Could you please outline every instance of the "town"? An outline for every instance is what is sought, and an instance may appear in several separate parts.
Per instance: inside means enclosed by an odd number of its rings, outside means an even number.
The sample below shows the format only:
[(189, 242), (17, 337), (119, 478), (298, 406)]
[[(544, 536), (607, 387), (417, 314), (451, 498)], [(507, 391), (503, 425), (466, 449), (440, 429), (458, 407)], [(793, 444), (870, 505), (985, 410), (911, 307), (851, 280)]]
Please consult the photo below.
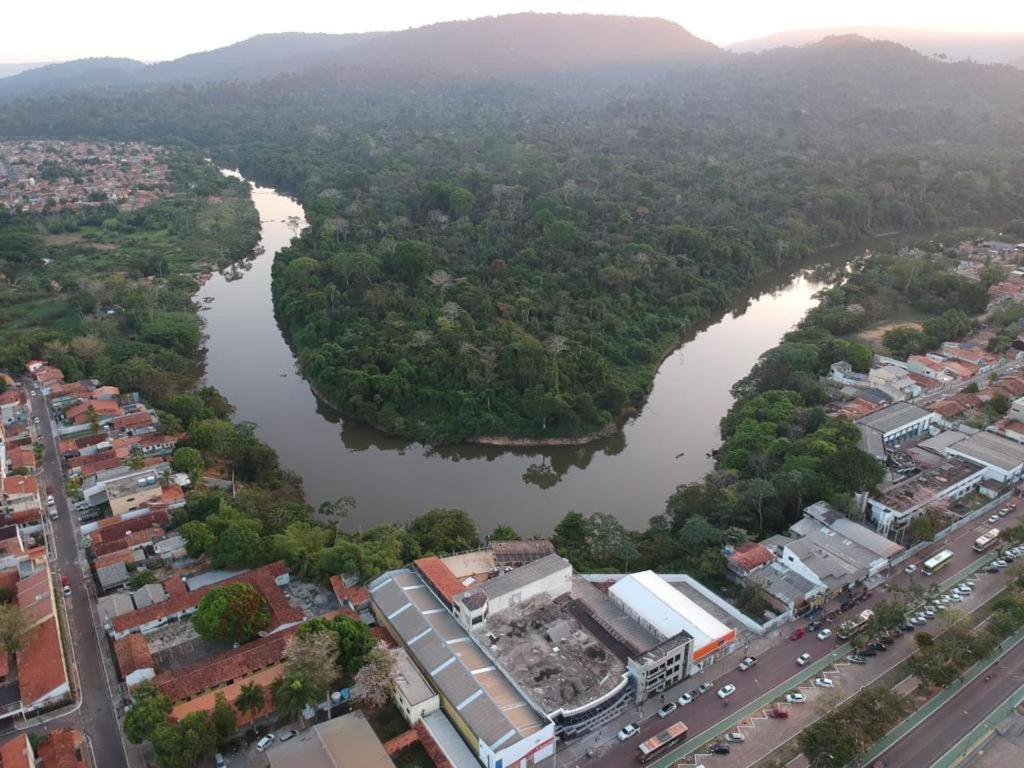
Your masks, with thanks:
[(137, 143), (110, 143), (51, 141), (0, 142), (0, 202), (10, 210), (52, 213), (110, 204), (121, 210), (139, 210), (166, 194), (169, 183), (167, 165), (160, 160), (160, 149)]

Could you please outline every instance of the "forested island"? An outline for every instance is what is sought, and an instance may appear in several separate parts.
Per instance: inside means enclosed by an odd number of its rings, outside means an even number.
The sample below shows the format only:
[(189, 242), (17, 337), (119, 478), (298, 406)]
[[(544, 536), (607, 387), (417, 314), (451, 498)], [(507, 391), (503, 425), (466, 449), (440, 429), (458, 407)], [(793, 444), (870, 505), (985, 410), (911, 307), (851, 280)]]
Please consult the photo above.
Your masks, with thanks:
[[(311, 226), (274, 263), (274, 305), (306, 375), (320, 394), (341, 411), (393, 433), (432, 443), (501, 436), (534, 440), (586, 436), (607, 428), (642, 405), (655, 370), (667, 352), (760, 274), (795, 262), (817, 248), (872, 233), (976, 222), (1019, 212), (1024, 190), (1020, 145), (1024, 75), (1010, 68), (934, 61), (896, 45), (850, 37), (741, 57), (690, 46), (679, 60), (557, 72), (504, 70), (489, 78), (399, 67), (324, 66), (259, 82), (178, 86), (12, 102), (0, 118), (0, 133), (12, 135), (94, 134), (157, 138), (206, 146), (217, 160), (299, 197)], [(446, 45), (460, 44), (454, 27)]]

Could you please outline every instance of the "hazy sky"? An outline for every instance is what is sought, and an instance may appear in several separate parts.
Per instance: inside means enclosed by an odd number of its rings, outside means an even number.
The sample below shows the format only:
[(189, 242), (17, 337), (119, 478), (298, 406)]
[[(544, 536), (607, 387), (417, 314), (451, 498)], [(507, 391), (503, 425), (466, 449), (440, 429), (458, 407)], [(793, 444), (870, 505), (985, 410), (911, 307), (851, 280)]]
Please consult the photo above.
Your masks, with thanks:
[(297, 31), (334, 33), (400, 29), (441, 21), (524, 11), (584, 12), (666, 17), (679, 23), (697, 35), (720, 45), (791, 29), (843, 26), (892, 26), (1024, 33), (1024, 3), (1019, 0), (860, 0), (848, 3), (835, 0), (516, 0), (406, 0), (375, 2), (364, 0), (165, 0), (158, 4), (149, 0), (45, 0), (41, 2), (4, 1), (0, 17), (3, 29), (0, 62), (36, 62), (104, 55), (160, 60), (218, 47), (264, 32)]

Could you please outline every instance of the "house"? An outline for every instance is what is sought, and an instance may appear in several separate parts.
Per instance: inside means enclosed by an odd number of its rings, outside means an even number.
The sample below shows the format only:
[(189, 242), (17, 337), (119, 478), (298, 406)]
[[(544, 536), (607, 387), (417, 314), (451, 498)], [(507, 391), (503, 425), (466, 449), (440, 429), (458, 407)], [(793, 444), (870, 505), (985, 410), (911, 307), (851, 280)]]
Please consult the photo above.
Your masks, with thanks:
[(0, 768), (36, 768), (36, 757), (31, 742), (27, 733), (22, 732), (0, 744)]
[(79, 425), (89, 424), (94, 418), (101, 424), (108, 423), (124, 413), (116, 400), (102, 399), (90, 399), (81, 402), (69, 408), (64, 415), (67, 420), (74, 424)]
[(845, 361), (837, 361), (830, 366), (830, 371), (827, 378), (831, 381), (846, 386), (860, 387), (869, 385), (869, 379), (868, 375), (855, 372), (851, 364)]
[(120, 676), (129, 688), (151, 679), (155, 677), (154, 662), (148, 643), (143, 634), (135, 633), (114, 642), (114, 654)]
[(754, 542), (747, 542), (734, 550), (727, 558), (727, 567), (734, 573), (742, 578), (751, 572), (775, 560), (775, 554), (762, 544)]
[(543, 539), (525, 540), (490, 541), (489, 547), (494, 557), (496, 568), (503, 569), (509, 567), (516, 568), (555, 553), (554, 548), (550, 541)]
[(18, 582), (16, 590), (16, 602), (26, 613), (32, 623), (21, 650), (16, 655), (19, 688), (23, 710), (31, 711), (50, 706), (67, 698), (70, 694), (70, 688), (57, 618), (55, 598), (53, 594), (52, 577), (48, 566), (44, 566)]
[(790, 612), (792, 616), (800, 616), (824, 602), (825, 588), (820, 584), (806, 578), (799, 573), (789, 568), (782, 561), (775, 561), (746, 575), (744, 582), (757, 588), (776, 612), (781, 613)]

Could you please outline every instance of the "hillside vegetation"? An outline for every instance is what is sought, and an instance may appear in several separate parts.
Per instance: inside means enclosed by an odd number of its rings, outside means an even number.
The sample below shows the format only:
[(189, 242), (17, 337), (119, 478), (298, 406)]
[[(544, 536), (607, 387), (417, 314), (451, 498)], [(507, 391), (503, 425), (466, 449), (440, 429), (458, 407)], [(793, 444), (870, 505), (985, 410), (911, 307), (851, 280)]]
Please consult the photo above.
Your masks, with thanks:
[[(737, 56), (717, 53), (654, 63), (639, 53), (611, 62), (597, 50), (590, 69), (568, 65), (548, 73), (513, 58), (526, 21), (586, 29), (595, 40), (602, 25), (589, 17), (512, 17), (409, 31), (402, 54), (350, 67), (326, 67), (264, 81), (15, 102), (0, 115), (0, 134), (139, 137), (195, 144), (259, 182), (286, 190), (303, 201), (311, 227), (274, 262), (274, 300), (278, 315), (316, 389), (342, 411), (394, 433), (436, 443), (493, 434), (540, 438), (587, 435), (641, 406), (658, 363), (675, 344), (757, 276), (789, 265), (821, 246), (855, 240), (865, 234), (1012, 218), (1024, 202), (1024, 74), (1011, 68), (939, 63), (896, 45), (843, 36), (801, 49)], [(560, 55), (584, 62), (573, 46), (543, 35), (527, 37), (520, 48), (557, 65)], [(447, 61), (454, 66), (487, 47), (504, 77), (480, 77), (480, 69), (455, 77), (434, 64)], [(705, 44), (661, 26), (691, 54)]]

